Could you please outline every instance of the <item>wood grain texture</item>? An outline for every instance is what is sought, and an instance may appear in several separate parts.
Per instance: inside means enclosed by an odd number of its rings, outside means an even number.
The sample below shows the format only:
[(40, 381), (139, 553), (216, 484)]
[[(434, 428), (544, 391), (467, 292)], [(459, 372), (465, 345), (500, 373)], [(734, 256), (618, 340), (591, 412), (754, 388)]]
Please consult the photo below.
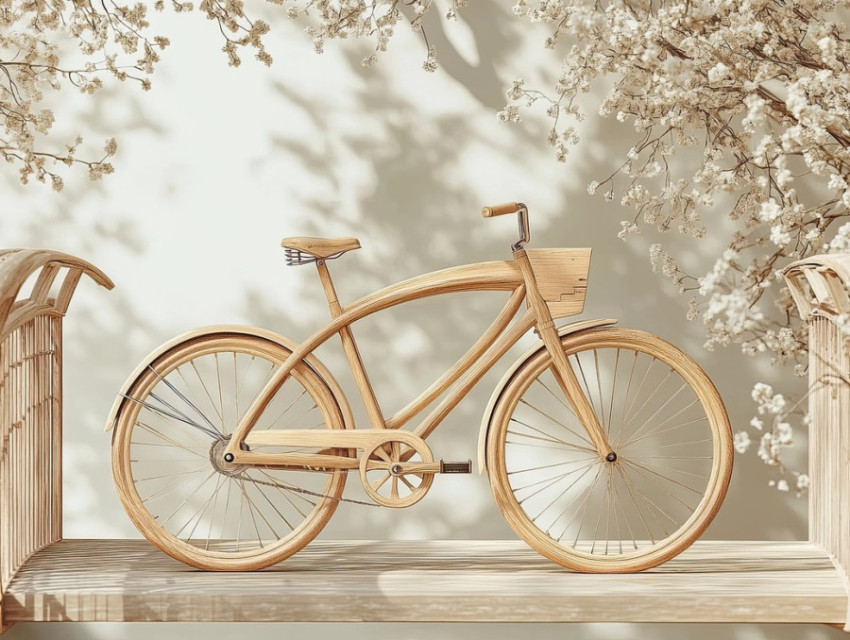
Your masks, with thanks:
[(310, 237), (289, 237), (284, 239), (280, 242), (282, 247), (307, 253), (317, 258), (325, 258), (348, 251), (360, 248), (359, 239), (352, 237), (328, 238)]
[(569, 248), (565, 249), (525, 249), (534, 273), (540, 294), (546, 303), (553, 318), (557, 319), (581, 313), (584, 308), (591, 254), (590, 248), (576, 249)]
[[(88, 262), (61, 252), (42, 250), (20, 249), (0, 251), (0, 339), (31, 318), (42, 313), (41, 309), (34, 313), (28, 309), (32, 306), (37, 307), (49, 304), (57, 315), (64, 314), (77, 283), (82, 273), (86, 273), (99, 284), (110, 290), (114, 286), (110, 279), (101, 271)], [(60, 268), (68, 269), (56, 301), (49, 301), (46, 296)], [(31, 295), (21, 299), (19, 295), (27, 279), (38, 273)], [(16, 317), (15, 322), (10, 317), (13, 313)]]
[[(16, 249), (0, 251), (0, 598), (17, 570), (38, 550), (62, 537), (62, 320), (81, 276), (85, 273), (103, 287), (112, 288), (113, 284), (105, 274), (89, 263), (69, 255), (53, 251)], [(8, 627), (4, 609), (0, 603), (0, 633)], [(27, 280), (33, 283), (30, 292), (25, 292)], [(53, 298), (49, 296), (54, 287), (57, 292)]]
[(825, 548), (835, 559), (844, 576), (845, 583), (850, 584), (847, 572), (850, 567), (850, 532), (847, 525), (847, 497), (850, 493), (850, 383), (850, 356), (846, 334), (834, 320), (850, 310), (850, 254), (812, 256), (786, 267), (784, 274), (801, 317), (809, 324), (809, 471), (811, 485), (809, 489), (809, 540)]
[(328, 339), (361, 318), (408, 301), (454, 292), (471, 291), (512, 291), (523, 284), (523, 277), (518, 266), (513, 261), (495, 261), (471, 264), (445, 269), (409, 279), (372, 293), (344, 307), (342, 313), (303, 342), (292, 355), (267, 383), (234, 431), (228, 453), (236, 453), (236, 443), (242, 440), (254, 425), (268, 403), (289, 375), (293, 367), (311, 354)]
[[(350, 327), (346, 326), (339, 329), (339, 335), (347, 361), (363, 402), (372, 427), (376, 429), (385, 427), (384, 417), (368, 375), (366, 371), (356, 342)], [(318, 272), (329, 306), (332, 318), (337, 318), (343, 313), (328, 269), (325, 260), (321, 259), (316, 262)]]
[(318, 541), (283, 563), (263, 572), (221, 574), (196, 571), (162, 554), (145, 541), (113, 540), (66, 540), (42, 550), (27, 563), (10, 586), (3, 603), (8, 621), (273, 621), (296, 622), (335, 621), (410, 621), (574, 622), (589, 621), (670, 622), (749, 622), (844, 623), (847, 598), (840, 575), (822, 548), (806, 542), (743, 542), (699, 541), (680, 556), (646, 573), (623, 575), (572, 574), (535, 553), (519, 541)]

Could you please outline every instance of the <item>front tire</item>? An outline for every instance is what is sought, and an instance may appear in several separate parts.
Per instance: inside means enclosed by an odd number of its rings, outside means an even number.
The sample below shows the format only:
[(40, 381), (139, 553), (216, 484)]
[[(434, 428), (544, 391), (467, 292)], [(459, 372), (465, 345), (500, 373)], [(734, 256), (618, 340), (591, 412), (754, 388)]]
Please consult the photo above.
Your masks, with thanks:
[(633, 572), (653, 567), (680, 553), (702, 534), (722, 504), (732, 472), (732, 433), (722, 400), (706, 374), (688, 355), (659, 338), (637, 330), (608, 328), (584, 331), (562, 338), (562, 345), (584, 394), (588, 397), (617, 457), (607, 461), (594, 449), (554, 378), (548, 353), (543, 348), (523, 363), (503, 389), (493, 411), (487, 443), (487, 461), (494, 498), (513, 530), (535, 550), (567, 568), (585, 572)]

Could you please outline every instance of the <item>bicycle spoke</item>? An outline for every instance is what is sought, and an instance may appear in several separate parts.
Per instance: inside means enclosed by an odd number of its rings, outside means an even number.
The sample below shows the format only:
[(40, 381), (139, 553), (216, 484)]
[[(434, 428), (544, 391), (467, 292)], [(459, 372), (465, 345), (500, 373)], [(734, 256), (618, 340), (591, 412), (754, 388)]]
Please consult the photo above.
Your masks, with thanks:
[(668, 397), (666, 401), (646, 420), (638, 428), (632, 432), (632, 439), (636, 438), (639, 433), (644, 429), (646, 425), (651, 423), (651, 421), (673, 401), (680, 392), (690, 386), (685, 381), (672, 395)]
[[(629, 415), (633, 415), (632, 408), (641, 396), (641, 392), (649, 374), (657, 360), (655, 358), (651, 358), (649, 365), (645, 371), (636, 391), (634, 397), (627, 410), (625, 410), (623, 414), (624, 418)], [(639, 354), (635, 351), (635, 365)], [(623, 432), (626, 425), (622, 425), (620, 431)]]
[(516, 422), (521, 425), (544, 435), (540, 436), (537, 436), (516, 431), (508, 430), (507, 433), (518, 436), (541, 441), (550, 442), (554, 444), (562, 446), (579, 451), (590, 452), (595, 452), (593, 449), (576, 445), (555, 437), (550, 436), (544, 432), (512, 417), (511, 421)]
[(586, 377), (578, 354), (572, 354), (575, 360), (578, 365), (582, 380), (584, 384), (584, 392), (586, 398), (590, 404), (594, 414), (598, 416), (598, 412), (594, 401), (590, 392), (590, 387)]
[(201, 487), (205, 485), (207, 481), (215, 475), (215, 470), (212, 470), (202, 481), (178, 506), (168, 517), (165, 521), (162, 522), (162, 526), (165, 527), (170, 520), (200, 489)]
[(136, 479), (136, 483), (146, 482), (154, 480), (158, 480), (166, 478), (176, 477), (180, 477), (188, 475), (192, 475), (197, 473), (201, 473), (206, 469), (202, 469), (190, 470), (175, 472), (153, 476), (141, 477)]
[[(570, 475), (584, 469), (588, 469), (593, 466), (594, 462), (592, 462), (572, 471), (557, 475), (553, 478), (549, 478), (527, 485), (522, 488), (528, 488), (539, 484), (544, 481), (546, 484), (518, 501), (520, 505), (551, 487)], [(515, 488), (514, 490), (515, 494), (522, 489)], [(563, 497), (564, 493), (563, 491), (558, 497)]]
[[(150, 410), (161, 416), (165, 416), (186, 424), (195, 428), (204, 433), (212, 437), (216, 438), (220, 435), (216, 432), (212, 432), (204, 427), (190, 420), (171, 413), (151, 404), (132, 397), (126, 394), (122, 394), (122, 397), (132, 402)], [(150, 397), (154, 397), (152, 393)]]
[(186, 451), (206, 461), (209, 459), (202, 454), (175, 440), (161, 433), (153, 427), (141, 421), (137, 421), (136, 425), (158, 437), (170, 444)]
[[(184, 374), (182, 367), (177, 367), (175, 370), (178, 375), (182, 380), (192, 399), (196, 405), (200, 405), (200, 404), (193, 388)], [(202, 386), (206, 392), (211, 405), (217, 416), (221, 419), (221, 417), (210, 395), (202, 381)], [(194, 366), (194, 360), (191, 364)]]
[(254, 526), (257, 537), (258, 546), (262, 547), (262, 538), (254, 515), (255, 505), (248, 495), (242, 478), (237, 478), (237, 482), (243, 495), (244, 501), (247, 504), (249, 515)]
[[(217, 428), (199, 408), (194, 404), (183, 394), (165, 377), (160, 374), (151, 364), (147, 367), (181, 400), (200, 416), (202, 420), (208, 424), (214, 434), (221, 435)], [(151, 392), (150, 396), (185, 418), (189, 420), (187, 416), (165, 401), (157, 397)]]
[(592, 460), (586, 464), (581, 466), (576, 469), (557, 474), (554, 476), (548, 476), (542, 479), (520, 486), (512, 486), (514, 493), (516, 493), (523, 490), (540, 484), (548, 481), (551, 479), (565, 477), (580, 470), (592, 465), (596, 461)]
[[(615, 470), (619, 473), (625, 484), (626, 490), (630, 497), (640, 519), (652, 544), (655, 544), (655, 538), (644, 517), (644, 511), (638, 504), (631, 489), (633, 485), (631, 481), (626, 475), (621, 465), (617, 465)], [(636, 550), (637, 548), (637, 542), (633, 533), (632, 535)]]
[[(222, 390), (221, 373), (220, 371), (219, 354), (217, 351), (214, 355), (216, 370), (216, 380), (218, 389), (219, 401), (219, 412), (221, 416), (222, 426), (221, 432), (226, 434), (227, 430), (225, 426), (224, 409), (224, 404)], [(195, 365), (194, 364), (194, 360), (190, 361)]]
[(582, 505), (579, 510), (583, 513), (579, 521), (580, 525), (576, 534), (575, 540), (572, 545), (574, 549), (578, 544), (584, 524), (584, 520), (589, 504), (589, 500), (596, 486), (596, 483), (603, 467), (601, 463), (594, 478), (588, 487), (587, 495), (585, 497)]
[[(219, 475), (216, 481), (216, 485), (212, 492), (196, 516), (192, 516), (189, 521), (190, 522), (197, 517), (195, 524), (189, 533), (186, 539), (191, 540), (197, 527), (201, 522), (206, 511), (212, 501), (217, 494), (222, 480), (225, 476)], [(174, 535), (179, 536), (183, 529), (186, 525)]]
[(610, 440), (610, 436), (611, 426), (613, 422), (614, 400), (616, 396), (616, 387), (620, 353), (619, 347), (616, 352), (613, 373), (613, 378), (609, 408), (608, 418), (608, 422), (606, 426), (606, 434)]
[(539, 384), (554, 398), (572, 414), (577, 419), (578, 419), (573, 408), (571, 407), (569, 403), (564, 400), (563, 394), (559, 395), (552, 391), (552, 389), (544, 383), (540, 377), (537, 377), (534, 382)]
[(545, 417), (554, 423), (562, 427), (577, 437), (583, 440), (591, 447), (593, 447), (589, 440), (578, 432), (572, 429), (564, 423), (559, 421), (550, 415), (524, 399), (520, 399), (520, 403), (524, 404)]
[[(290, 530), (294, 530), (295, 528), (271, 500), (267, 495), (260, 484), (254, 482), (253, 485), (257, 490), (260, 495), (265, 499), (272, 508), (289, 528)], [(275, 534), (278, 540), (281, 537)]]
[(665, 475), (653, 470), (646, 466), (630, 458), (624, 458), (623, 462), (641, 469), (643, 469), (647, 472), (657, 477), (675, 484), (684, 488), (699, 496), (703, 495), (701, 491)]
[[(590, 553), (593, 553), (598, 539), (599, 529), (601, 523), (603, 512), (606, 511), (606, 507), (611, 508), (609, 507), (610, 491), (610, 481), (612, 472), (609, 465), (605, 465), (606, 473), (606, 484), (605, 495), (603, 499), (603, 505), (598, 514), (593, 537), (593, 541), (591, 546)], [(606, 555), (607, 553), (607, 524), (606, 526)]]
[(558, 495), (550, 502), (535, 516), (530, 519), (535, 522), (550, 508), (561, 498), (574, 486), (575, 486), (588, 471), (593, 468), (593, 465), (589, 465), (587, 469), (566, 488), (562, 493)]
[(603, 398), (598, 355), (598, 349), (593, 351), (596, 374), (597, 389), (599, 397), (601, 416), (601, 424), (606, 426), (606, 435), (608, 431), (607, 422), (605, 415), (604, 399)]
[(642, 410), (662, 387), (667, 380), (674, 371), (671, 368), (659, 384), (652, 390), (638, 409), (632, 415), (628, 422), (622, 426), (621, 430), (622, 434), (626, 432), (626, 428), (631, 424), (637, 415), (639, 415)]
[[(653, 500), (649, 496), (646, 492), (640, 490), (635, 482), (632, 481), (633, 486), (639, 493), (641, 498), (649, 505), (655, 508), (655, 510), (666, 518), (669, 522), (678, 527), (678, 522), (668, 514)], [(670, 533), (664, 528), (663, 529), (666, 537)], [(657, 522), (661, 523), (660, 518)]]
[(272, 426), (276, 425), (291, 408), (303, 397), (308, 393), (306, 388), (301, 391), (301, 392), (278, 416), (271, 424)]
[(702, 416), (692, 420), (674, 425), (665, 429), (651, 432), (639, 438), (631, 440), (625, 444), (622, 448), (629, 447), (635, 443), (649, 437), (656, 436), (696, 424), (702, 422), (708, 422), (708, 416)]

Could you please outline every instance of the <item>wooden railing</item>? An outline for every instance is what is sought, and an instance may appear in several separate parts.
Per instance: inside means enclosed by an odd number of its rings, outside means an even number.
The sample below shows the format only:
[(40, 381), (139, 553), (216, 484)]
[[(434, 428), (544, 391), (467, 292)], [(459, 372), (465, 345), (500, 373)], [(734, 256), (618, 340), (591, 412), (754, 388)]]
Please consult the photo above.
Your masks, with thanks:
[[(89, 263), (59, 252), (36, 250), (0, 250), (0, 629), (3, 625), (3, 594), (16, 572), (33, 553), (62, 537), (62, 319), (83, 272), (108, 289), (114, 286), (106, 275)], [(25, 293), (25, 284), (33, 287)]]
[(799, 261), (786, 269), (785, 276), (801, 317), (809, 324), (809, 473), (811, 485), (809, 491), (809, 540), (822, 546), (835, 558), (846, 574), (850, 567), (850, 529), (847, 525), (847, 502), (850, 492), (850, 346), (850, 254), (816, 256)]

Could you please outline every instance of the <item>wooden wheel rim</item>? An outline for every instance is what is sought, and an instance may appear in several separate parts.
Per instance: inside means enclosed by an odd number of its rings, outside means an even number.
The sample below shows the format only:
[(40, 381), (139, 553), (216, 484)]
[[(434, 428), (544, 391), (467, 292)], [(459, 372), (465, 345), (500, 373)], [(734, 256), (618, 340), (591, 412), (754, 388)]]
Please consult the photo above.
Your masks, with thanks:
[[(132, 522), (155, 546), (175, 558), (201, 569), (242, 571), (259, 569), (277, 563), (305, 546), (325, 525), (335, 510), (344, 487), (346, 474), (338, 470), (329, 474), (321, 492), (324, 496), (305, 519), (282, 539), (256, 549), (226, 552), (200, 548), (185, 541), (168, 532), (143, 505), (133, 477), (130, 450), (133, 430), (142, 407), (138, 403), (127, 401), (119, 412), (114, 434), (112, 464), (115, 481), (119, 496)], [(161, 376), (165, 376), (182, 364), (213, 353), (234, 352), (251, 354), (279, 364), (291, 353), (289, 349), (264, 337), (216, 332), (191, 338), (176, 345), (156, 359), (156, 370)], [(300, 364), (293, 371), (293, 377), (307, 390), (317, 403), (327, 426), (334, 429), (344, 428), (341, 413), (330, 389), (310, 367)], [(146, 398), (160, 378), (147, 368), (129, 388), (127, 395), (136, 398)]]
[(614, 555), (602, 556), (563, 546), (536, 527), (519, 504), (508, 479), (505, 455), (505, 434), (512, 415), (523, 394), (533, 382), (549, 365), (548, 353), (543, 349), (533, 355), (522, 365), (504, 388), (495, 408), (487, 443), (488, 467), (491, 471), (491, 486), (498, 505), (509, 524), (521, 538), (537, 551), (568, 568), (589, 572), (626, 572), (643, 570), (661, 563), (678, 554), (699, 537), (714, 517), (726, 493), (732, 470), (732, 442), (730, 425), (720, 396), (707, 376), (695, 362), (680, 350), (661, 339), (641, 331), (615, 328), (588, 331), (562, 338), (562, 345), (568, 355), (589, 349), (624, 348), (644, 353), (670, 366), (688, 383), (698, 398), (708, 419), (712, 437), (712, 468), (702, 498), (687, 521), (669, 536), (642, 550)]

